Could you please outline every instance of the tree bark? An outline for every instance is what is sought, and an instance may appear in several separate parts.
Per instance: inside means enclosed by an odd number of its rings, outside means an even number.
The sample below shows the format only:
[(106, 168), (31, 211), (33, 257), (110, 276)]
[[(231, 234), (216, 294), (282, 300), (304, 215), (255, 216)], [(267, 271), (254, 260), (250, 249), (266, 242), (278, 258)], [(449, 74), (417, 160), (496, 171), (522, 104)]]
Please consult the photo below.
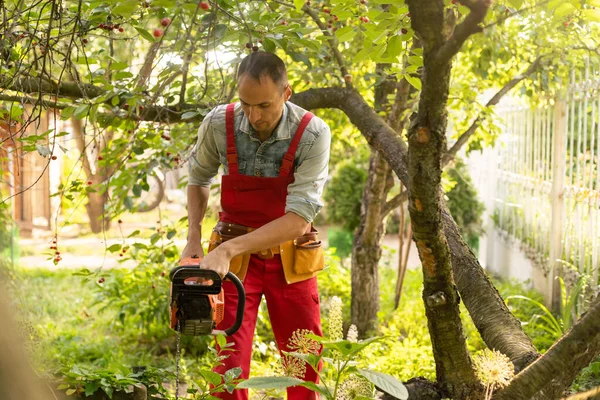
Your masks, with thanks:
[[(467, 348), (460, 317), (458, 293), (454, 283), (450, 253), (444, 232), (441, 210), (444, 206), (441, 187), (442, 157), (446, 150), (447, 101), (449, 93), (451, 58), (439, 62), (435, 56), (444, 45), (444, 4), (440, 1), (418, 2), (414, 0), (407, 2), (412, 15), (413, 27), (423, 41), (424, 55), (424, 67), (421, 75), (422, 89), (417, 113), (408, 131), (409, 209), (414, 237), (422, 264), (424, 282), (423, 297), (436, 367), (437, 380), (444, 392), (457, 399), (467, 398), (480, 389)], [(421, 25), (414, 21), (422, 21)]]
[[(108, 193), (106, 190), (104, 193), (94, 192), (87, 193), (88, 203), (85, 205), (89, 220), (90, 228), (93, 233), (100, 233), (110, 228), (110, 219), (105, 214), (105, 205), (108, 200)], [(75, 138), (82, 162), (82, 166), (89, 183), (90, 181), (93, 185), (98, 184), (103, 182), (110, 173), (106, 170), (96, 170), (95, 175), (92, 171), (91, 163), (87, 153), (85, 140), (82, 125), (82, 121), (78, 119), (72, 118), (71, 121)], [(110, 140), (110, 130), (107, 134), (109, 138), (104, 139), (104, 143)], [(101, 148), (106, 147), (102, 144)]]
[[(452, 259), (452, 265), (456, 280), (456, 284), (468, 311), (480, 332), (483, 340), (489, 348), (498, 350), (510, 357), (516, 367), (523, 367), (536, 358), (538, 354), (529, 337), (523, 332), (520, 322), (513, 316), (485, 273), (478, 260), (461, 238), (459, 230), (449, 212), (445, 210), (442, 214), (445, 235), (449, 243)], [(330, 88), (328, 89), (315, 89), (296, 94), (292, 98), (293, 102), (307, 109), (330, 108), (340, 108), (366, 138), (368, 142), (380, 152), (405, 186), (410, 185), (406, 168), (406, 146), (399, 135), (384, 122), (355, 90), (340, 88)], [(498, 330), (502, 331), (503, 335), (497, 335)]]
[[(361, 205), (361, 213), (359, 226), (356, 230), (352, 250), (351, 285), (352, 289), (351, 310), (351, 321), (357, 328), (360, 337), (367, 337), (377, 333), (377, 314), (379, 310), (379, 293), (378, 266), (381, 255), (381, 242), (385, 232), (384, 217), (382, 211), (385, 205), (388, 193), (394, 184), (391, 170), (387, 163), (379, 153), (373, 151), (370, 157), (368, 178), (364, 190)], [(386, 107), (388, 94), (393, 92), (394, 83), (385, 79), (376, 87), (374, 106), (377, 111), (383, 111)], [(376, 69), (378, 74), (384, 76), (386, 64), (377, 64)]]
[(377, 313), (379, 309), (379, 293), (378, 264), (381, 257), (381, 241), (385, 231), (385, 227), (382, 223), (381, 209), (385, 203), (385, 196), (390, 187), (386, 183), (392, 177), (391, 170), (385, 161), (377, 152), (373, 152), (370, 158), (368, 179), (363, 194), (360, 223), (357, 229), (352, 250), (352, 266), (351, 275), (352, 285), (351, 320), (357, 327), (360, 337), (366, 337), (376, 333), (377, 321)]
[(463, 239), (446, 205), (442, 211), (445, 235), (449, 244), (452, 259), (455, 280), (464, 303), (476, 327), (489, 348), (498, 350), (510, 358), (515, 366), (517, 373), (533, 361), (539, 356), (531, 340), (523, 331), (520, 322), (513, 316), (481, 266), (476, 257)]

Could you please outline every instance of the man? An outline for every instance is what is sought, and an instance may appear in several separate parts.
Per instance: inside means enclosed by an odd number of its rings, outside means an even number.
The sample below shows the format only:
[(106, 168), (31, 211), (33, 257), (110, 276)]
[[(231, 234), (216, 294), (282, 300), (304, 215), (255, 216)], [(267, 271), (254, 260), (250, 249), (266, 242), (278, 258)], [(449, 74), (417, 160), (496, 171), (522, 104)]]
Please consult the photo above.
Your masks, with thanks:
[[(221, 188), (221, 205), (223, 210), (219, 215), (219, 223), (213, 232), (209, 252), (201, 261), (200, 267), (216, 271), (223, 277), (230, 270), (243, 279), (247, 298), (243, 324), (238, 332), (228, 338), (235, 349), (217, 370), (220, 374), (233, 367), (242, 367), (242, 378), (248, 378), (254, 332), (259, 304), (264, 293), (274, 334), (280, 350), (288, 350), (288, 342), (295, 330), (306, 329), (321, 335), (319, 301), (315, 274), (322, 266), (322, 253), (311, 223), (322, 207), (321, 196), (327, 176), (331, 135), (328, 126), (320, 119), (288, 101), (292, 93), (283, 61), (275, 55), (267, 52), (254, 52), (241, 62), (238, 72), (239, 104), (215, 107), (206, 117), (199, 130), (198, 142), (190, 159), (188, 197), (189, 235), (181, 258), (204, 254), (201, 245), (201, 222), (206, 211), (210, 182), (222, 164), (224, 172)], [(224, 282), (226, 315), (219, 329), (232, 325), (237, 304), (237, 294), (231, 282)], [(288, 388), (288, 399), (296, 400), (317, 399), (316, 394), (302, 387)], [(237, 390), (231, 395), (224, 393), (222, 399), (247, 399), (247, 390)], [(317, 382), (317, 375), (308, 365), (305, 379)]]

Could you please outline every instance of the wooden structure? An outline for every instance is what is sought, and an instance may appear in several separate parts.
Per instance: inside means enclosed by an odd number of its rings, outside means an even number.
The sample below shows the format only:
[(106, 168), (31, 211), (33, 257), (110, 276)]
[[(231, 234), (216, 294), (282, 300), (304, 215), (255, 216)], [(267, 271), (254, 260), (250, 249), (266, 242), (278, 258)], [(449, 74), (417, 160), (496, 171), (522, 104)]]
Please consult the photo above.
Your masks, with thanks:
[(17, 139), (22, 135), (40, 134), (47, 131), (49, 126), (49, 117), (47, 113), (42, 113), (40, 120), (30, 124), (23, 130), (20, 125), (9, 126), (5, 123), (0, 123), (0, 191), (3, 201), (9, 198), (12, 205), (12, 215), (19, 229), (20, 237), (30, 237), (35, 229), (50, 230), (52, 215), (50, 192), (50, 157), (44, 157), (35, 151), (24, 151), (22, 141)]

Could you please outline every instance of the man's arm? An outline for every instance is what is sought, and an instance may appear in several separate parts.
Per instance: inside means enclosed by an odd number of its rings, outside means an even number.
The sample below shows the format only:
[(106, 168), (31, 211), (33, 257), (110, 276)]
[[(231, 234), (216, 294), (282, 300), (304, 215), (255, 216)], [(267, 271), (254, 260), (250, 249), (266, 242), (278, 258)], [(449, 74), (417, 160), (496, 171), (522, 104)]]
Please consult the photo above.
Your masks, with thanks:
[(201, 243), (201, 224), (206, 212), (209, 196), (209, 188), (195, 185), (189, 185), (187, 189), (188, 219), (188, 232), (187, 243), (182, 253), (181, 257), (203, 256), (204, 254)]
[(284, 242), (294, 239), (303, 235), (307, 230), (310, 223), (303, 218), (292, 212), (288, 212), (283, 216), (249, 233), (227, 241), (223, 243), (205, 257), (200, 264), (200, 268), (210, 269), (216, 271), (220, 276), (224, 277), (228, 272), (231, 259), (238, 255), (256, 252), (276, 246)]
[(217, 173), (220, 164), (218, 152), (211, 123), (216, 109), (213, 109), (204, 119), (198, 131), (198, 139), (196, 144), (189, 159), (188, 176), (187, 201), (188, 215), (188, 230), (187, 243), (181, 255), (182, 257), (203, 256), (203, 250), (201, 244), (201, 224), (206, 212), (210, 189), (210, 184), (212, 179)]

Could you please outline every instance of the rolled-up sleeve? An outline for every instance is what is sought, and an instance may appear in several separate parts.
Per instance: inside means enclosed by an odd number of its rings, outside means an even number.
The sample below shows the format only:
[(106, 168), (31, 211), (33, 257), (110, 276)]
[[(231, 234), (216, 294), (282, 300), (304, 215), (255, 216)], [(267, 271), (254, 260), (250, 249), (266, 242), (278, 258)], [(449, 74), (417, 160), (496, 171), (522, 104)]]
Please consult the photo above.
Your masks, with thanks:
[(288, 194), (286, 200), (286, 212), (292, 212), (302, 217), (308, 222), (312, 222), (323, 206), (321, 198), (328, 175), (328, 167), (330, 151), (331, 135), (330, 129), (324, 122), (320, 121), (318, 135), (314, 142), (311, 144), (306, 156), (298, 166), (294, 174), (294, 182), (288, 186)]
[(220, 161), (211, 121), (214, 114), (214, 109), (205, 117), (198, 130), (198, 138), (196, 143), (189, 158), (188, 173), (189, 171), (188, 185), (207, 187), (211, 185), (212, 180), (216, 175), (220, 165)]

